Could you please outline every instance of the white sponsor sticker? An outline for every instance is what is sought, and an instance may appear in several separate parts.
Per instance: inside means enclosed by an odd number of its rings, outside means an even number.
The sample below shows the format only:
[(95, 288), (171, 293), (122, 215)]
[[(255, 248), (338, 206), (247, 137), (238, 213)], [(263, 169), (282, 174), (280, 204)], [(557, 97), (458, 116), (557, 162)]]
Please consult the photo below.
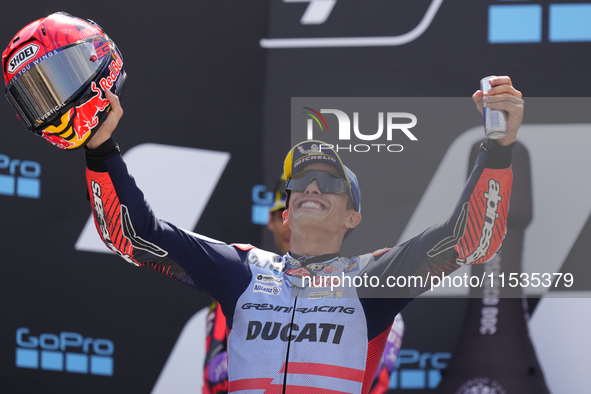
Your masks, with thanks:
[(253, 292), (260, 292), (272, 295), (278, 295), (281, 291), (281, 287), (269, 285), (255, 284), (253, 288)]
[(342, 297), (343, 293), (343, 290), (339, 290), (335, 291), (328, 291), (310, 292), (308, 296), (309, 299), (333, 298)]
[(278, 285), (282, 285), (283, 279), (271, 275), (257, 274), (256, 278), (254, 279), (257, 281), (268, 283), (274, 283)]
[(8, 62), (7, 72), (13, 74), (24, 64), (35, 57), (39, 49), (39, 46), (35, 44), (29, 44), (18, 51), (14, 54)]

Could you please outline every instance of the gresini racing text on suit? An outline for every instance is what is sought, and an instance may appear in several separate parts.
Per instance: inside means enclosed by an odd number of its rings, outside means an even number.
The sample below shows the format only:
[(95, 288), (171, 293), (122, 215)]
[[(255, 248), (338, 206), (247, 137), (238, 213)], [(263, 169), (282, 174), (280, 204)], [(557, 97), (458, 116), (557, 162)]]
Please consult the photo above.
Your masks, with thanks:
[(229, 245), (181, 229), (166, 221), (157, 219), (129, 174), (113, 140), (109, 140), (96, 149), (87, 151), (87, 181), (95, 222), (100, 235), (109, 248), (131, 263), (141, 266), (150, 266), (214, 297), (221, 304), (230, 332), (228, 339), (229, 392), (276, 393), (367, 393), (375, 375), (393, 319), (413, 297), (428, 289), (429, 284), (419, 287), (393, 289), (367, 286), (347, 286), (330, 291), (330, 287), (314, 287), (302, 277), (310, 276), (318, 280), (327, 275), (353, 277), (365, 274), (380, 277), (384, 284), (387, 276), (441, 276), (442, 272), (449, 274), (463, 264), (484, 263), (498, 252), (505, 233), (512, 178), (511, 147), (501, 147), (490, 141), (487, 149), (482, 148), (474, 169), (450, 218), (398, 246), (350, 258), (335, 255), (313, 256), (281, 256), (246, 245)]

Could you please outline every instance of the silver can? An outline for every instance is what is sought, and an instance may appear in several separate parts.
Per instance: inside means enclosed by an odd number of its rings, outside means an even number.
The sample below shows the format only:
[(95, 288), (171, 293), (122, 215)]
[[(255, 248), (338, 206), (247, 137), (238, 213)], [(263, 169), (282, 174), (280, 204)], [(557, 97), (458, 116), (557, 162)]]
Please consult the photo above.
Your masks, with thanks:
[[(500, 139), (506, 136), (508, 132), (507, 123), (507, 115), (506, 111), (494, 110), (488, 109), (485, 103), (483, 101), (483, 112), (485, 135), (490, 139)], [(491, 86), (489, 82), (491, 78), (496, 78), (496, 76), (488, 76), (480, 80), (480, 89), (483, 93), (491, 89)]]

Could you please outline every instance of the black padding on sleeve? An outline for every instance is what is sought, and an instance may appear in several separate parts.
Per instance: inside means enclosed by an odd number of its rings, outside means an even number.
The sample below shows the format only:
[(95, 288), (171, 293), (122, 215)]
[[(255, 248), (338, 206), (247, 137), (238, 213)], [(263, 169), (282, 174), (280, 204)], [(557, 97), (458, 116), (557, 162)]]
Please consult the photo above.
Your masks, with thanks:
[(105, 160), (117, 154), (121, 154), (119, 148), (112, 138), (108, 138), (105, 142), (95, 149), (89, 149), (85, 147), (86, 153), (86, 157), (87, 167), (91, 170), (97, 172), (108, 172), (104, 161)]
[(494, 140), (489, 139), (484, 143), (482, 143), (480, 149), (485, 151), (489, 154), (489, 158), (486, 163), (485, 167), (492, 169), (502, 169), (507, 168), (511, 166), (514, 143), (507, 146), (503, 146), (499, 144)]

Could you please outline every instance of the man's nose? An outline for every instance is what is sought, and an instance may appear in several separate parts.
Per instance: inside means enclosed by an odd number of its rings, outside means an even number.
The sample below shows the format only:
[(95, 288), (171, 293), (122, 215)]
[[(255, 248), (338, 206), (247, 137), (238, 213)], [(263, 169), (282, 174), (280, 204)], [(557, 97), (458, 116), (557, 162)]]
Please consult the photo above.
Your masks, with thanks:
[(321, 192), (321, 190), (320, 190), (316, 179), (314, 179), (307, 187), (305, 191), (306, 194), (320, 194)]

